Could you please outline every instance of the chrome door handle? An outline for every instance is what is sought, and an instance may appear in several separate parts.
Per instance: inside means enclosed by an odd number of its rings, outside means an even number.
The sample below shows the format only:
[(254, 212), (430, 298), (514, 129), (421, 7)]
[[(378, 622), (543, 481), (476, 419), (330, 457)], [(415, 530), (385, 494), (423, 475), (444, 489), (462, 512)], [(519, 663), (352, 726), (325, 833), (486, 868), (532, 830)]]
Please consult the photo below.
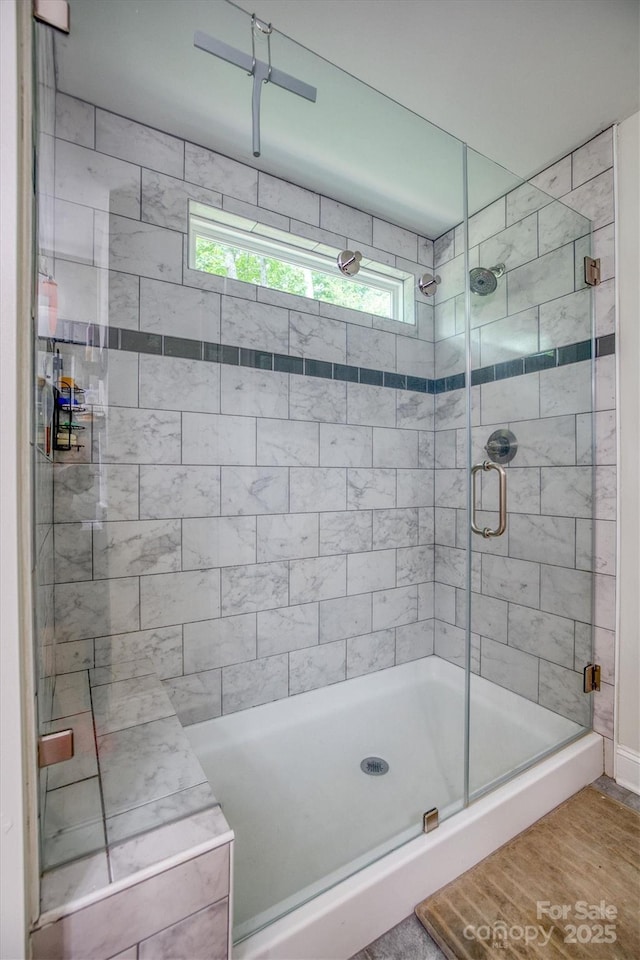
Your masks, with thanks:
[[(474, 533), (486, 538), (499, 537), (505, 532), (507, 523), (507, 481), (506, 472), (502, 466), (492, 461), (483, 461), (482, 463), (474, 465), (471, 470), (472, 478), (472, 511), (471, 528)], [(479, 471), (488, 471), (495, 470), (499, 476), (499, 524), (497, 530), (492, 530), (488, 527), (482, 528), (476, 524), (476, 476)]]

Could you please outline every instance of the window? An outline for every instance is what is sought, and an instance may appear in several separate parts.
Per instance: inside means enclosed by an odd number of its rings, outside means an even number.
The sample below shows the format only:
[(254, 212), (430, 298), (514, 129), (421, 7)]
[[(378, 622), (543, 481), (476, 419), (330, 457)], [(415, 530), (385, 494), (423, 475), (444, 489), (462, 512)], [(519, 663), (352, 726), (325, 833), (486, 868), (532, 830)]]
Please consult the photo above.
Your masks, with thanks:
[(229, 213), (190, 201), (189, 214), (189, 264), (190, 268), (357, 310), (378, 316), (403, 322), (414, 323), (414, 276), (393, 267), (363, 258), (357, 276), (347, 278), (338, 272), (336, 261), (339, 249)]

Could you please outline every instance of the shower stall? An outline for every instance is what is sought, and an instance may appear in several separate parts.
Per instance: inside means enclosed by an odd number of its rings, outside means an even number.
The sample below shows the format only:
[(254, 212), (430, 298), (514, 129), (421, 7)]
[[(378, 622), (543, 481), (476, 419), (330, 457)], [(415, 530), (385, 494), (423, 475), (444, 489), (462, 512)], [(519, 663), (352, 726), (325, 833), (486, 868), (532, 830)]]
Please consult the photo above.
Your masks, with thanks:
[[(231, 3), (72, 1), (70, 35), (37, 24), (37, 311), (34, 328), (35, 611), (40, 733), (56, 735), (73, 757), (41, 769), (39, 798), (42, 917), (34, 954), (45, 957), (51, 929), (70, 904), (92, 910), (106, 889), (121, 890), (178, 861), (184, 846), (233, 859), (233, 940), (244, 957), (261, 931), (441, 825), (460, 817), (542, 761), (557, 764), (591, 729), (593, 529), (593, 360), (608, 347), (596, 339), (585, 267), (591, 256), (591, 222), (557, 198), (567, 192), (552, 173), (526, 182)], [(201, 906), (217, 956), (228, 955), (229, 860), (226, 891)], [(315, 90), (315, 98), (292, 95), (282, 76)], [(105, 959), (132, 945), (121, 941), (102, 950)]]

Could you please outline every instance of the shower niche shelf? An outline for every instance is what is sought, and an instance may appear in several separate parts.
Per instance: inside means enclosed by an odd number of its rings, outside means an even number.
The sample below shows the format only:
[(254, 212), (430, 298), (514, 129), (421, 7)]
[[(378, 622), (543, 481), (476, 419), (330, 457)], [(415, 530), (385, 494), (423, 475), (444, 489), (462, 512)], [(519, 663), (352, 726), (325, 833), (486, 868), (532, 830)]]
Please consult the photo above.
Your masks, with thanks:
[(86, 429), (86, 425), (78, 422), (77, 418), (87, 413), (84, 389), (76, 385), (74, 381), (68, 379), (60, 381), (54, 389), (53, 450), (62, 451), (80, 450), (85, 445), (80, 440), (79, 434)]

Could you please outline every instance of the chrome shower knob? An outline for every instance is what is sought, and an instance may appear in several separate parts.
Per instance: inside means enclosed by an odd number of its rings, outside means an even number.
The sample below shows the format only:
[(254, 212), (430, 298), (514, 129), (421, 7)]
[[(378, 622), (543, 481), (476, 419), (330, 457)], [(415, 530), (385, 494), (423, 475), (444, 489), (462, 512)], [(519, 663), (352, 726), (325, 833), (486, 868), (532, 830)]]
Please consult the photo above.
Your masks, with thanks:
[(337, 263), (340, 270), (343, 274), (353, 276), (360, 270), (360, 263), (362, 259), (362, 255), (360, 251), (355, 251), (345, 250), (338, 254)]
[(421, 292), (425, 296), (430, 296), (434, 294), (438, 285), (441, 283), (441, 278), (438, 274), (434, 276), (425, 272), (418, 280), (418, 286)]

